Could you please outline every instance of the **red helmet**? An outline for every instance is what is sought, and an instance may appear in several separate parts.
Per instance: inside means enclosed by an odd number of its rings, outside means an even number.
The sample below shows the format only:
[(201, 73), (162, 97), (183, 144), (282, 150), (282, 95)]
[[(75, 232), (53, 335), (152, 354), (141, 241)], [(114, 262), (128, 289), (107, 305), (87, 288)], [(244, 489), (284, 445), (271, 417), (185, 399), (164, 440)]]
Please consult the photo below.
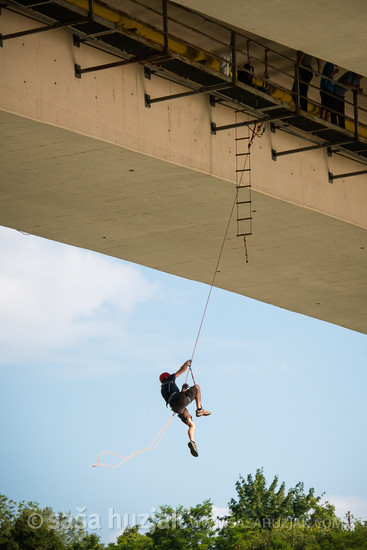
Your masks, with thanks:
[(166, 372), (162, 373), (159, 377), (160, 382), (164, 382), (162, 381), (169, 376), (170, 376), (170, 373)]

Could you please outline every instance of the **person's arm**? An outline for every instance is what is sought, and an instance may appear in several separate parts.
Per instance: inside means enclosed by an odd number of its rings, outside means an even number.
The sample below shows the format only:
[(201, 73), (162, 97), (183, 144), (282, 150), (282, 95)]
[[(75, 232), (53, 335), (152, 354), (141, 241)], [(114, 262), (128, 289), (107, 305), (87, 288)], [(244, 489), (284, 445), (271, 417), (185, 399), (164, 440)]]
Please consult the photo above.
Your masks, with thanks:
[(186, 372), (187, 368), (191, 365), (191, 360), (187, 360), (180, 368), (175, 374), (176, 379), (178, 377), (185, 372)]
[(360, 86), (352, 84), (352, 74), (348, 73), (346, 73), (343, 83), (343, 84), (351, 90), (354, 91), (355, 91), (359, 94), (364, 92), (363, 91), (360, 87)]
[(356, 91), (359, 94), (363, 93), (363, 89), (358, 86), (353, 85), (351, 82), (347, 82), (346, 84), (352, 91)]

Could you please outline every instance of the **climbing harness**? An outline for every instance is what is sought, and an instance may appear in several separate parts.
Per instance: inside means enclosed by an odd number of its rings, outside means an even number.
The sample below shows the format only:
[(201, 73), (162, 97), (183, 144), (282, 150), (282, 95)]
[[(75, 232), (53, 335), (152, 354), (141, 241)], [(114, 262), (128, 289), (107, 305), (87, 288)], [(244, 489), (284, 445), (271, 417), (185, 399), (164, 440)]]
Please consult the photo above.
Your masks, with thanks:
[(180, 392), (175, 391), (177, 392), (173, 392), (168, 399), (167, 403), (167, 407), (169, 405), (174, 396), (178, 394)]

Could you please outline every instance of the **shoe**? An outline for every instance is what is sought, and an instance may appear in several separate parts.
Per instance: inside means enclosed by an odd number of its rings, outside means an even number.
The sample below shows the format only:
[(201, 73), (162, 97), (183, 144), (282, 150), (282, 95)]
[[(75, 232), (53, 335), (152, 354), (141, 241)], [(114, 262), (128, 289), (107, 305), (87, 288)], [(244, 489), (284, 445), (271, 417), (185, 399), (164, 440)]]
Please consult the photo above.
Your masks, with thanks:
[(198, 452), (196, 444), (194, 441), (190, 441), (188, 444), (188, 446), (192, 455), (195, 457), (199, 457)]
[(196, 409), (196, 417), (207, 416), (211, 415), (211, 412), (207, 411), (202, 408), (200, 409)]

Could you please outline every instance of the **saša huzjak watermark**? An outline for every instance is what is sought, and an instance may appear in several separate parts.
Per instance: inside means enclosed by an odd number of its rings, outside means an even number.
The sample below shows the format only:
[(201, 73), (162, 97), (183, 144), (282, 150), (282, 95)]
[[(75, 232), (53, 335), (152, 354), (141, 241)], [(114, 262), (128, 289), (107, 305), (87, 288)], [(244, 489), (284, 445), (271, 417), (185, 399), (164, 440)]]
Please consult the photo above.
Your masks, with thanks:
[[(33, 529), (37, 530), (43, 526), (60, 531), (68, 531), (72, 526), (91, 531), (96, 531), (106, 529), (113, 531), (122, 531), (127, 527), (139, 526), (140, 531), (151, 531), (159, 525), (153, 525), (153, 519), (158, 508), (152, 508), (149, 513), (119, 513), (115, 511), (114, 507), (109, 507), (104, 514), (88, 512), (87, 507), (77, 507), (74, 516), (72, 513), (64, 514), (49, 512), (51, 513), (33, 512), (30, 513), (27, 520), (29, 526)], [(175, 512), (168, 521), (158, 522), (163, 524), (159, 528), (170, 528), (175, 529), (179, 527), (179, 517)]]
[[(108, 507), (105, 514), (87, 512), (87, 507), (76, 507), (76, 514), (31, 512), (28, 517), (28, 525), (35, 530), (43, 526), (63, 532), (75, 527), (91, 531), (96, 531), (107, 529), (113, 532), (122, 532), (127, 527), (139, 526), (139, 531), (152, 533), (157, 529), (179, 529), (181, 525), (181, 516), (179, 510), (172, 509), (172, 513), (168, 515), (163, 519), (155, 515), (160, 510), (152, 507), (149, 513), (120, 513), (115, 511), (114, 507)], [(289, 518), (277, 518), (245, 519), (241, 521), (234, 521), (230, 519), (214, 516), (196, 520), (192, 518), (192, 526), (207, 526), (214, 521), (216, 528), (226, 526), (247, 529), (262, 528), (280, 529), (313, 528), (326, 529), (339, 528), (346, 523), (339, 518), (319, 520), (312, 523)], [(185, 520), (187, 528), (187, 517)]]

